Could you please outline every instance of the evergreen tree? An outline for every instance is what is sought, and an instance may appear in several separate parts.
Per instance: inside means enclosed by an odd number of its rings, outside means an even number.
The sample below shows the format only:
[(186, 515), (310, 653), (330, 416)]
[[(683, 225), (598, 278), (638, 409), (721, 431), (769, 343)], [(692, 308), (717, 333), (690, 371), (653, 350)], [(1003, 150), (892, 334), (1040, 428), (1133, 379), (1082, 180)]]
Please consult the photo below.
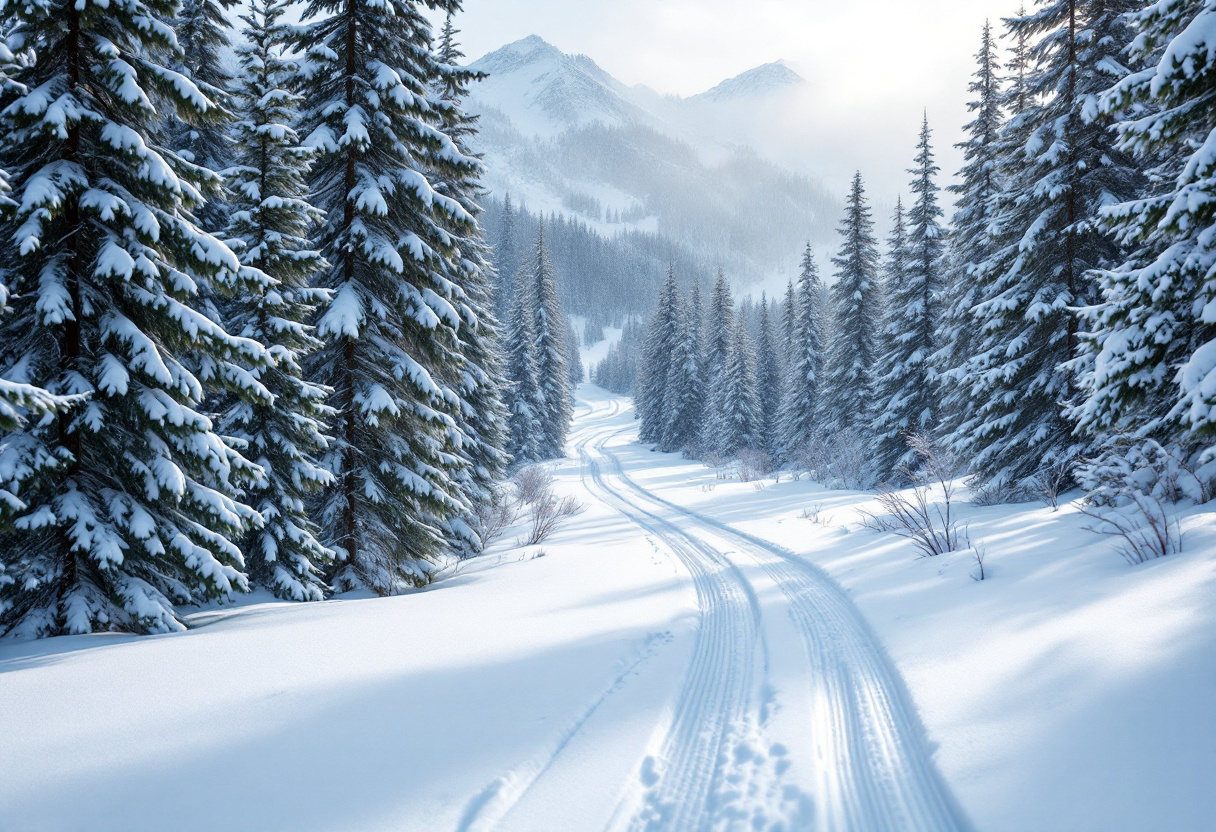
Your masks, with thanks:
[(694, 284), (692, 296), (688, 305), (681, 310), (677, 328), (677, 340), (670, 358), (670, 366), (666, 388), (665, 413), (666, 424), (661, 446), (664, 451), (694, 450), (700, 433), (703, 416), (704, 384), (701, 371), (699, 318), (700, 314), (699, 286)]
[(759, 311), (756, 369), (756, 381), (758, 412), (758, 427), (759, 445), (772, 459), (777, 456), (782, 445), (780, 431), (780, 411), (783, 389), (779, 342), (773, 331), (767, 299), (763, 295)]
[(477, 175), (481, 165), (461, 152), (441, 129), (450, 106), (427, 85), (443, 73), (433, 53), (429, 26), (414, 0), (310, 0), (294, 41), (302, 56), (299, 83), (304, 91), (303, 126), (318, 155), (310, 176), (315, 203), (327, 214), (316, 244), (330, 265), (317, 282), (333, 294), (318, 320), (316, 333), (327, 343), (311, 363), (317, 381), (333, 389), (331, 403), (338, 411), (329, 462), (336, 484), (325, 491), (320, 517), (325, 543), (340, 553), (332, 583), (339, 591), (363, 586), (384, 595), (428, 582), (447, 545), (443, 527), (466, 511), (461, 492), (457, 413), (461, 397), (444, 374), (459, 363), (462, 291), (456, 278), (460, 242), (476, 235), (476, 218), (457, 200), (435, 186)]
[(321, 600), (325, 588), (322, 577), (334, 554), (317, 540), (317, 528), (308, 515), (307, 503), (322, 487), (332, 484), (333, 475), (318, 462), (328, 446), (323, 423), (334, 414), (324, 403), (328, 391), (305, 378), (302, 363), (322, 345), (307, 325), (327, 293), (310, 287), (310, 280), (325, 262), (309, 244), (308, 234), (324, 217), (309, 203), (305, 179), (313, 151), (301, 146), (293, 127), (300, 98), (288, 89), (295, 65), (281, 57), (290, 31), (282, 19), (290, 4), (284, 0), (253, 0), (249, 14), (243, 15), (246, 42), (238, 48), (241, 73), (233, 101), (243, 117), (234, 122), (232, 136), (236, 165), (226, 172), (232, 197), (228, 236), (238, 242), (241, 264), (271, 277), (261, 292), (241, 294), (227, 306), (229, 330), (268, 346), (275, 363), (253, 374), (274, 397), (273, 402), (236, 402), (223, 421), (225, 432), (241, 439), (263, 472), (249, 489), (249, 496), (266, 523), (247, 537), (245, 548), (251, 579), (285, 599)]
[(903, 219), (897, 209), (891, 254), (893, 280), (888, 281), (888, 314), (884, 334), (885, 354), (879, 362), (883, 373), (877, 380), (877, 406), (874, 424), (873, 462), (876, 474), (883, 479), (898, 475), (899, 467), (915, 465), (916, 455), (907, 445), (908, 433), (931, 434), (937, 427), (938, 402), (937, 375), (930, 360), (935, 353), (938, 299), (942, 285), (944, 231), (939, 221), (942, 215), (937, 199), (936, 176), (939, 170), (934, 161), (927, 115), (922, 126), (911, 186), (915, 198), (907, 219), (909, 226), (906, 244), (903, 238)]
[(259, 471), (218, 435), (200, 408), (206, 389), (182, 359), (187, 354), (209, 366), (215, 391), (226, 386), (253, 401), (269, 402), (269, 391), (248, 374), (226, 372), (233, 365), (259, 368), (270, 362), (266, 349), (251, 340), (232, 337), (198, 309), (199, 296), (225, 288), (253, 291), (231, 250), (195, 226), (191, 215), (215, 177), (156, 145), (153, 138), (164, 112), (176, 111), (185, 119), (204, 118), (214, 106), (193, 83), (164, 64), (181, 58), (170, 24), (175, 4), (166, 0), (82, 5), (65, 0), (12, 7), (12, 45), (38, 55), (16, 78), (27, 91), (3, 111), (3, 164), (10, 173), (17, 209), (0, 232), (9, 243), (0, 252), (0, 265), (13, 310), (0, 325), (2, 377), (62, 395), (88, 396), (88, 404), (53, 418), (30, 420), (3, 435), (4, 480), (19, 468), (34, 472), (36, 486), (22, 491), (24, 506), (0, 541), (12, 582), (0, 591), (0, 630), (38, 635), (96, 631), (162, 632), (183, 629), (175, 605), (224, 596), (247, 587), (241, 554), (234, 541), (261, 518), (234, 496)]
[(872, 376), (878, 351), (878, 322), (881, 318), (878, 296), (878, 253), (870, 210), (866, 200), (861, 176), (858, 172), (854, 177), (839, 233), (842, 239), (840, 252), (833, 260), (836, 270), (836, 280), (830, 290), (835, 319), (827, 357), (821, 410), (825, 431), (830, 434), (845, 431), (865, 433), (873, 406), (874, 386)]
[(1110, 267), (1120, 260), (1119, 246), (1093, 221), (1102, 205), (1133, 197), (1140, 184), (1134, 164), (1116, 147), (1109, 117), (1095, 113), (1095, 97), (1126, 74), (1119, 55), (1130, 37), (1123, 15), (1132, 0), (1047, 0), (1037, 13), (1008, 21), (1015, 35), (1037, 40), (1031, 52), (1035, 66), (1025, 75), (1026, 110), (1012, 116), (1001, 137), (1002, 189), (994, 201), (992, 254), (976, 268), (977, 292), (974, 352), (964, 369), (972, 414), (959, 426), (957, 443), (981, 479), (1024, 482), (1050, 467), (1065, 465), (1087, 449), (1063, 411), (1077, 396), (1074, 370), (1067, 364), (1078, 355), (1079, 321), (1070, 309), (1094, 303), (1097, 296), (1090, 270)]
[(531, 276), (532, 280), (536, 373), (541, 407), (538, 446), (542, 459), (551, 459), (563, 456), (565, 443), (573, 412), (566, 347), (566, 319), (562, 311), (554, 274), (544, 242), (544, 226), (539, 231)]
[[(947, 189), (957, 197), (950, 233), (950, 247), (938, 350), (933, 363), (939, 368), (942, 398), (941, 429), (944, 434), (952, 435), (965, 416), (970, 404), (961, 369), (971, 353), (975, 326), (972, 309), (976, 302), (975, 269), (991, 254), (990, 225), (990, 203), (999, 190), (996, 149), (1002, 118), (998, 49), (989, 24), (985, 22), (980, 49), (976, 56), (978, 66), (968, 89), (975, 97), (967, 106), (974, 117), (966, 127), (968, 138), (955, 146), (963, 151), (965, 163), (955, 178), (959, 181)], [(1023, 35), (1014, 54), (1024, 56), (1014, 69), (1024, 75), (1026, 39)]]
[(568, 373), (570, 384), (575, 388), (585, 380), (586, 372), (581, 357), (580, 340), (572, 324), (567, 320), (567, 334), (566, 347), (569, 358), (569, 366)]
[(508, 435), (507, 450), (517, 464), (526, 464), (542, 459), (539, 443), (542, 432), (541, 420), (543, 410), (536, 365), (534, 295), (531, 282), (523, 271), (516, 278), (506, 330), (506, 376), (509, 386), (505, 397), (508, 411)]
[[(456, 306), (459, 315), (458, 360), (446, 364), (446, 380), (460, 398), (455, 414), (458, 451), (462, 463), (456, 476), (464, 509), (458, 517), (444, 521), (449, 542), (464, 556), (482, 551), (482, 533), (477, 508), (499, 500), (498, 484), (510, 460), (505, 450), (507, 414), (500, 388), (504, 368), (499, 343), (499, 324), (495, 312), (496, 279), (481, 224), (484, 189), (480, 180), (481, 170), (462, 166), (450, 171), (434, 170), (435, 189), (456, 199), (468, 214), (480, 220), (463, 234), (457, 229), (458, 254), (448, 268), (453, 281), (463, 294)], [(440, 66), (435, 85), (442, 103), (439, 128), (466, 157), (475, 158), (468, 145), (476, 131), (477, 117), (465, 113), (462, 103), (470, 83), (481, 76), (458, 65), (463, 57), (455, 38), (459, 31), (453, 26), (453, 12), (450, 8), (442, 30), (437, 56)]]
[[(787, 286), (782, 307), (782, 344), (783, 374), (788, 374), (791, 370), (795, 349), (795, 336), (796, 308), (794, 280), (787, 281)], [(811, 250), (810, 241), (807, 242), (807, 251)]]
[(717, 447), (712, 435), (722, 415), (721, 409), (722, 401), (719, 391), (723, 382), (723, 377), (730, 350), (734, 320), (734, 304), (729, 284), (723, 272), (719, 270), (712, 292), (703, 327), (703, 348), (704, 376), (708, 397), (705, 403), (703, 423), (707, 448)]
[[(233, 79), (228, 69), (227, 52), (231, 47), (230, 32), (231, 26), (227, 14), (237, 5), (235, 0), (182, 0), (174, 25), (181, 51), (178, 66), (216, 106), (210, 117), (203, 121), (188, 122), (176, 117), (170, 117), (172, 147), (184, 158), (211, 171), (222, 172), (228, 167), (233, 157), (229, 134), (231, 118), (229, 110)], [(214, 198), (200, 208), (197, 217), (206, 230), (216, 232), (224, 226), (227, 206), (221, 190), (213, 193)]]
[(668, 432), (669, 420), (669, 387), (674, 357), (682, 336), (680, 297), (673, 270), (669, 269), (667, 277), (660, 292), (656, 308), (650, 319), (639, 375), (639, 388), (634, 402), (640, 420), (639, 437), (641, 441), (661, 443)]
[(756, 449), (760, 446), (760, 408), (756, 389), (755, 356), (753, 344), (747, 330), (745, 317), (740, 313), (731, 328), (731, 339), (721, 378), (714, 394), (722, 400), (716, 411), (712, 429), (711, 449), (723, 457), (733, 457), (745, 450)]
[(1216, 80), (1216, 58), (1202, 35), (1216, 28), (1216, 4), (1208, 0), (1153, 2), (1133, 17), (1140, 34), (1130, 48), (1131, 59), (1144, 62), (1148, 67), (1119, 80), (1102, 98), (1103, 111), (1125, 116), (1118, 125), (1119, 149), (1150, 165), (1151, 190), (1143, 197), (1106, 208), (1103, 221), (1132, 252), (1124, 265), (1099, 272), (1102, 301), (1086, 310), (1085, 318), (1091, 333), (1084, 344), (1095, 358), (1085, 400), (1078, 413), (1082, 428), (1092, 433), (1128, 432), (1181, 446), (1184, 452), (1210, 462), (1216, 429), (1215, 411), (1216, 327), (1211, 311), (1216, 294), (1216, 151), (1216, 108), (1211, 93)]
[(788, 459), (809, 443), (819, 430), (820, 402), (820, 390), (823, 360), (823, 343), (821, 335), (821, 312), (822, 287), (812, 248), (808, 243), (803, 255), (797, 291), (787, 302), (793, 314), (789, 368), (784, 386), (781, 416), (781, 431), (784, 454)]
[(494, 260), (499, 278), (495, 293), (496, 311), (503, 320), (510, 314), (514, 277), (519, 268), (518, 257), (515, 240), (517, 232), (515, 218), (515, 212), (509, 192), (504, 198), (504, 204), (500, 219), (500, 226), (498, 236), (494, 246)]

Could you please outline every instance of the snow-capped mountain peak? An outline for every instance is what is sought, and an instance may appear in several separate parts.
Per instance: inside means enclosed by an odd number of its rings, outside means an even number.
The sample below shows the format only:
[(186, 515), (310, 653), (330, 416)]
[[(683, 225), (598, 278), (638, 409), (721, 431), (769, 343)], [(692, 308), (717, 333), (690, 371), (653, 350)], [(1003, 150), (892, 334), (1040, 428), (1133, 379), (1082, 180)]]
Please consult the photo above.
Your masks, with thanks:
[(706, 92), (693, 96), (694, 100), (724, 101), (746, 99), (755, 99), (803, 85), (807, 82), (783, 61), (777, 61), (756, 67), (730, 79), (725, 80)]

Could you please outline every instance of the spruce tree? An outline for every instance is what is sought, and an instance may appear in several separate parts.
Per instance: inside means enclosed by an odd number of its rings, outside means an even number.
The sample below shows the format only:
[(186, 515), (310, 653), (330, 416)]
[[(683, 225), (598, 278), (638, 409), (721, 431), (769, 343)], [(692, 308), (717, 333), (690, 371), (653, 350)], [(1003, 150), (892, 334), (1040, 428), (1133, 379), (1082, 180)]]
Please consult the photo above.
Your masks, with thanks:
[(250, 578), (285, 599), (321, 600), (325, 587), (322, 577), (334, 554), (317, 540), (318, 528), (308, 514), (308, 503), (322, 487), (333, 484), (333, 475), (319, 463), (328, 446), (324, 422), (334, 414), (324, 403), (328, 391), (307, 379), (302, 365), (322, 345), (307, 324), (327, 295), (309, 284), (324, 262), (307, 237), (323, 217), (309, 202), (305, 180), (313, 151), (301, 146), (294, 128), (300, 98), (288, 88), (296, 67), (282, 56), (291, 29), (282, 19), (291, 6), (286, 0), (253, 0), (249, 14), (243, 15), (245, 42), (238, 48), (240, 75), (234, 97), (235, 109), (244, 115), (231, 125), (235, 165), (226, 172), (231, 195), (228, 236), (239, 243), (240, 263), (272, 278), (259, 292), (243, 293), (226, 306), (229, 330), (268, 346), (275, 363), (253, 374), (274, 397), (273, 402), (237, 402), (222, 420), (225, 432), (242, 440), (263, 472), (249, 488), (249, 498), (266, 522), (244, 540)]
[(519, 267), (515, 238), (516, 232), (516, 213), (509, 192), (505, 196), (497, 238), (494, 244), (494, 262), (499, 279), (496, 287), (495, 296), (496, 311), (501, 320), (506, 320), (511, 311), (514, 285), (514, 279)]
[(1068, 363), (1077, 357), (1080, 341), (1078, 319), (1071, 309), (1093, 303), (1098, 298), (1091, 270), (1110, 267), (1121, 259), (1118, 244), (1096, 226), (1095, 217), (1104, 204), (1133, 197), (1139, 186), (1139, 175), (1128, 157), (1117, 148), (1109, 117), (1095, 113), (1095, 97), (1126, 74), (1120, 54), (1131, 38), (1123, 17), (1132, 0), (1048, 0), (1037, 13), (1008, 21), (1015, 35), (1033, 40), (1033, 69), (1025, 75), (1026, 110), (1013, 116), (1001, 136), (1002, 190), (994, 200), (992, 254), (976, 268), (975, 342), (965, 372), (972, 411), (957, 430), (958, 445), (981, 479), (1023, 483), (1050, 468), (1065, 466), (1088, 449), (1064, 411), (1077, 397), (1075, 370)]
[(1216, 27), (1216, 7), (1204, 0), (1150, 3), (1133, 18), (1139, 33), (1129, 50), (1132, 60), (1145, 62), (1146, 68), (1119, 80), (1102, 98), (1103, 111), (1124, 117), (1118, 124), (1119, 147), (1147, 165), (1152, 186), (1144, 197), (1105, 208), (1103, 222), (1132, 253), (1120, 267), (1100, 271), (1101, 302), (1087, 309), (1085, 346), (1094, 359), (1084, 402), (1077, 412), (1083, 429), (1094, 434), (1123, 432), (1181, 446), (1183, 453), (1210, 463), (1216, 443), (1216, 384), (1216, 319), (1211, 313), (1216, 292), (1216, 155), (1213, 142), (1216, 108), (1210, 91), (1216, 83), (1216, 57), (1200, 34)]
[(754, 347), (747, 329), (745, 317), (741, 312), (731, 326), (729, 349), (715, 396), (720, 397), (720, 404), (716, 410), (713, 424), (711, 449), (722, 457), (734, 457), (744, 450), (758, 449), (761, 443), (760, 428), (760, 406), (757, 397)]
[(541, 407), (540, 420), (541, 432), (537, 443), (542, 459), (551, 459), (563, 456), (565, 443), (573, 412), (573, 403), (569, 380), (568, 360), (566, 344), (566, 319), (562, 311), (553, 270), (545, 244), (543, 225), (538, 233), (531, 274), (532, 281), (536, 372)]
[(320, 519), (326, 544), (340, 553), (331, 582), (339, 591), (362, 587), (387, 595), (429, 582), (447, 545), (443, 526), (466, 511), (460, 492), (459, 434), (456, 415), (461, 398), (444, 373), (459, 362), (462, 290), (453, 276), (460, 241), (476, 234), (476, 218), (457, 200), (435, 186), (479, 173), (479, 163), (462, 153), (442, 130), (441, 114), (450, 107), (427, 85), (442, 73), (432, 49), (430, 27), (414, 0), (310, 0), (294, 41), (302, 56), (298, 82), (304, 92), (302, 124), (317, 155), (310, 178), (315, 204), (327, 214), (315, 241), (330, 266), (320, 273), (318, 284), (333, 294), (317, 321), (317, 335), (327, 343), (310, 364), (316, 381), (333, 389), (335, 443), (327, 459), (336, 483), (325, 490)]
[(783, 391), (779, 340), (772, 327), (769, 305), (763, 294), (759, 312), (758, 335), (756, 345), (756, 382), (758, 413), (758, 445), (772, 458), (776, 458), (782, 445), (780, 431), (780, 411)]
[(586, 371), (581, 359), (580, 340), (573, 324), (567, 321), (567, 330), (566, 347), (569, 358), (568, 376), (571, 387), (576, 387), (585, 380)]
[[(171, 146), (184, 158), (211, 171), (219, 173), (228, 167), (234, 156), (230, 136), (232, 76), (228, 70), (227, 52), (231, 47), (229, 13), (237, 4), (234, 0), (182, 0), (174, 25), (181, 51), (178, 66), (216, 106), (213, 116), (203, 122), (190, 123), (178, 118), (170, 118)], [(199, 221), (206, 230), (216, 232), (225, 225), (227, 208), (225, 195), (217, 189), (213, 198), (198, 211)]]
[[(449, 263), (449, 276), (462, 293), (456, 305), (459, 316), (458, 359), (445, 366), (445, 377), (460, 399), (455, 415), (459, 447), (457, 453), (462, 462), (456, 477), (464, 509), (459, 516), (444, 522), (449, 541), (462, 556), (481, 552), (483, 544), (478, 508), (500, 499), (498, 485), (510, 460), (505, 450), (507, 415), (500, 387), (504, 367), (499, 342), (499, 323), (495, 313), (496, 278), (491, 261), (491, 252), (479, 224), (455, 230), (458, 251)], [(453, 12), (449, 9), (438, 47), (439, 74), (434, 83), (441, 103), (439, 128), (467, 158), (476, 158), (469, 146), (476, 131), (477, 117), (464, 112), (463, 103), (470, 83), (481, 76), (458, 65), (463, 57), (456, 40)], [(434, 171), (436, 190), (456, 199), (469, 215), (480, 220), (485, 192), (480, 180), (481, 169), (462, 166), (450, 171)]]
[(519, 272), (514, 283), (514, 290), (511, 294), (511, 306), (506, 327), (505, 349), (506, 375), (508, 386), (505, 396), (508, 413), (507, 450), (517, 466), (541, 460), (539, 443), (542, 432), (541, 420), (543, 408), (536, 368), (534, 296), (532, 284), (524, 272)]
[(200, 294), (252, 289), (231, 249), (197, 228), (191, 214), (216, 178), (157, 145), (154, 139), (164, 112), (176, 112), (185, 120), (204, 119), (215, 107), (194, 83), (165, 64), (182, 58), (170, 24), (176, 4), (165, 0), (83, 5), (64, 0), (13, 7), (12, 44), (39, 57), (16, 78), (27, 90), (4, 110), (3, 160), (19, 207), (0, 232), (10, 243), (0, 250), (0, 265), (13, 310), (0, 325), (3, 376), (61, 395), (88, 396), (87, 404), (52, 418), (31, 420), (4, 434), (4, 460), (9, 472), (24, 466), (43, 475), (20, 495), (25, 504), (0, 542), (13, 581), (0, 592), (0, 631), (44, 635), (96, 631), (164, 632), (183, 629), (175, 606), (225, 596), (247, 586), (237, 539), (261, 518), (234, 495), (259, 471), (216, 433), (200, 406), (207, 391), (182, 357), (213, 367), (216, 393), (225, 386), (252, 401), (269, 402), (271, 393), (252, 376), (226, 373), (229, 366), (263, 367), (271, 360), (260, 343), (231, 336), (198, 308)]
[(842, 241), (839, 253), (833, 260), (836, 280), (831, 289), (832, 306), (835, 318), (827, 355), (821, 413), (826, 433), (853, 432), (866, 439), (874, 394), (873, 374), (878, 352), (878, 322), (881, 318), (878, 293), (878, 249), (873, 234), (873, 224), (860, 172), (854, 176), (843, 219), (839, 231)]
[(670, 361), (664, 410), (666, 426), (661, 442), (662, 449), (669, 452), (695, 449), (703, 420), (704, 384), (701, 371), (699, 318), (700, 314), (699, 287), (694, 283), (692, 299), (681, 309), (677, 329), (677, 339)]
[(639, 387), (634, 401), (641, 424), (639, 430), (639, 441), (662, 443), (668, 431), (668, 394), (674, 355), (681, 338), (681, 307), (678, 288), (673, 270), (669, 268), (666, 280), (660, 292), (656, 308), (650, 319), (639, 372)]
[[(956, 195), (955, 210), (950, 227), (950, 250), (943, 298), (938, 350), (933, 359), (940, 372), (942, 403), (940, 418), (942, 434), (952, 437), (970, 407), (963, 367), (971, 353), (975, 326), (972, 309), (976, 302), (975, 269), (991, 254), (990, 225), (990, 204), (1000, 187), (997, 165), (997, 141), (1002, 122), (999, 55), (990, 24), (986, 22), (983, 29), (980, 49), (976, 56), (978, 65), (968, 90), (975, 96), (967, 105), (974, 118), (966, 125), (967, 139), (955, 146), (964, 153), (964, 165), (955, 178), (959, 181), (946, 189)], [(1022, 37), (1015, 52), (1025, 54), (1026, 38)]]
[(881, 478), (899, 477), (899, 468), (915, 464), (917, 458), (906, 442), (909, 433), (930, 434), (937, 429), (938, 401), (937, 374), (931, 360), (935, 352), (939, 297), (942, 281), (945, 232), (940, 223), (942, 213), (937, 200), (936, 166), (931, 145), (931, 134), (926, 115), (921, 130), (911, 185), (914, 200), (908, 215), (907, 241), (903, 241), (902, 218), (897, 211), (892, 243), (893, 268), (887, 294), (888, 312), (884, 334), (885, 353), (878, 364), (882, 371), (876, 382), (877, 395), (872, 459), (875, 473)]
[(787, 302), (792, 312), (792, 323), (789, 365), (784, 387), (781, 415), (781, 428), (783, 455), (788, 459), (793, 457), (816, 436), (820, 428), (822, 370), (823, 364), (823, 344), (821, 332), (821, 309), (822, 287), (812, 248), (809, 241), (803, 255), (797, 289)]
[(721, 408), (722, 400), (719, 394), (730, 349), (735, 316), (734, 305), (729, 284), (723, 272), (719, 270), (712, 292), (709, 305), (705, 312), (703, 335), (704, 344), (702, 350), (704, 365), (704, 376), (707, 394), (704, 410), (703, 425), (705, 432), (706, 447), (712, 449), (717, 445), (712, 436), (722, 415)]

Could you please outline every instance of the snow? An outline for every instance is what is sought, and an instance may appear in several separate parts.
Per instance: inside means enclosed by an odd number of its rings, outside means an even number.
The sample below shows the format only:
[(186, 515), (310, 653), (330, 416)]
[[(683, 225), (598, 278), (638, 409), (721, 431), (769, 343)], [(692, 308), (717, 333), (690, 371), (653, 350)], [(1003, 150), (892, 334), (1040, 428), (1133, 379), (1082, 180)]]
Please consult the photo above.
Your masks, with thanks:
[[(789, 829), (850, 829), (1121, 830), (1206, 828), (1216, 813), (1213, 687), (1216, 682), (1216, 524), (1201, 512), (1185, 514), (1183, 553), (1132, 568), (1068, 506), (961, 507), (973, 540), (985, 543), (990, 578), (978, 583), (964, 554), (918, 560), (903, 540), (860, 529), (856, 513), (872, 496), (798, 481), (742, 483), (699, 464), (639, 447), (628, 403), (583, 385), (567, 458), (555, 464), (559, 491), (576, 495), (588, 508), (540, 546), (519, 546), (520, 523), (482, 557), (448, 568), (434, 586), (394, 598), (347, 597), (308, 604), (277, 603), (266, 593), (187, 615), (188, 632), (140, 638), (96, 634), (0, 644), (0, 713), (11, 715), (0, 734), (0, 819), (13, 829), (174, 830), (569, 830), (641, 827), (684, 830), (788, 822)], [(149, 596), (146, 614), (158, 616), (161, 601)], [(819, 505), (819, 524), (802, 516)]]

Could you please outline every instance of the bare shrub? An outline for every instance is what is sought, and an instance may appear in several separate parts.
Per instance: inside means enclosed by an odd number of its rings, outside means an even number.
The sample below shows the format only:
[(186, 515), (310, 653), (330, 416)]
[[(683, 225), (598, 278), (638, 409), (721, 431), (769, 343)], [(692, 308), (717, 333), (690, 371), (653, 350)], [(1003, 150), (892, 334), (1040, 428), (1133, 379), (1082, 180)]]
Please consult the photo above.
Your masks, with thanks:
[(1035, 490), (1043, 501), (1055, 511), (1059, 510), (1059, 495), (1065, 490), (1072, 481), (1072, 471), (1075, 463), (1074, 459), (1053, 463), (1042, 470), (1033, 480)]
[(1003, 478), (999, 478), (984, 482), (971, 484), (972, 489), (971, 504), (978, 506), (992, 506), (1028, 502), (1033, 496), (1021, 485), (1013, 483)]
[(793, 459), (795, 467), (805, 472), (811, 479), (832, 487), (847, 489), (863, 488), (870, 483), (869, 456), (866, 444), (855, 431), (842, 431), (833, 435), (817, 434), (794, 450)]
[(802, 511), (802, 518), (810, 521), (811, 523), (825, 527), (831, 526), (832, 520), (832, 515), (823, 514), (823, 504), (815, 504), (807, 508)]
[(1131, 495), (1132, 503), (1124, 507), (1102, 510), (1092, 507), (1082, 507), (1081, 512), (1096, 521), (1096, 525), (1088, 527), (1090, 531), (1119, 538), (1118, 551), (1132, 566), (1150, 560), (1181, 552), (1182, 543), (1180, 526), (1176, 517), (1171, 517), (1161, 499), (1155, 496), (1136, 492)]
[(586, 507), (572, 496), (559, 497), (550, 491), (531, 505), (532, 519), (528, 545), (534, 545), (544, 541), (565, 520), (582, 513)]
[(477, 502), (474, 507), (474, 513), (483, 547), (488, 546), (500, 537), (505, 529), (519, 518), (519, 504), (503, 489), (498, 489), (491, 499)]
[(553, 476), (548, 469), (540, 465), (531, 465), (521, 469), (515, 473), (513, 479), (519, 501), (526, 505), (531, 506), (551, 492), (553, 480)]
[[(924, 556), (935, 556), (961, 549), (965, 533), (952, 513), (953, 503), (954, 481), (957, 474), (957, 464), (949, 454), (944, 453), (924, 434), (908, 434), (907, 441), (917, 459), (916, 465), (902, 467), (901, 474), (914, 485), (908, 490), (885, 488), (878, 495), (879, 502), (887, 515), (881, 520), (871, 514), (870, 520), (911, 541)], [(936, 502), (931, 499), (933, 490), (941, 490), (942, 502)]]
[(746, 449), (739, 452), (739, 459), (737, 467), (738, 475), (742, 482), (751, 482), (764, 476), (772, 470), (771, 460), (768, 454), (761, 450), (751, 449)]
[(985, 559), (986, 559), (986, 547), (982, 544), (973, 544), (970, 549), (977, 565), (977, 569), (972, 573), (972, 577), (978, 581), (982, 581), (986, 579)]

